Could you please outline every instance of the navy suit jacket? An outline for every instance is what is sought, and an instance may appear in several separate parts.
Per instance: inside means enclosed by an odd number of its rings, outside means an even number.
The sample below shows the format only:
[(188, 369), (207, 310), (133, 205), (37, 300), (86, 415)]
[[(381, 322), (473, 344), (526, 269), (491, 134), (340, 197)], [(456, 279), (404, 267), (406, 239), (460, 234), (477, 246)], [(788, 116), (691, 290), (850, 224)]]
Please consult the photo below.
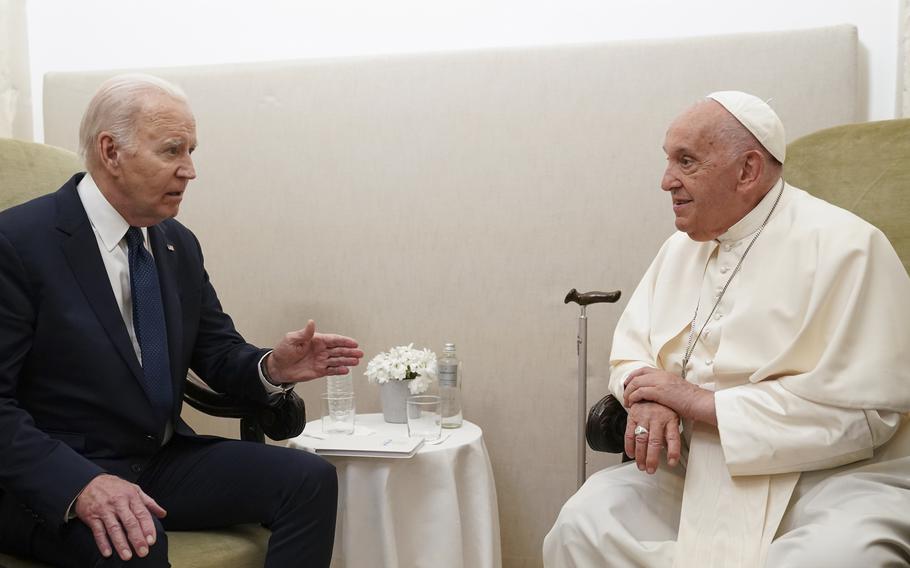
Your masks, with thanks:
[[(37, 523), (60, 524), (71, 501), (93, 477), (105, 471), (133, 481), (162, 444), (165, 424), (158, 422), (140, 381), (141, 369), (114, 296), (93, 231), (75, 188), (84, 174), (77, 174), (56, 192), (0, 213), (0, 531), (8, 529), (26, 508)], [(265, 352), (245, 342), (223, 310), (204, 268), (201, 248), (193, 233), (172, 218), (148, 229), (158, 271), (166, 317), (174, 398), (171, 419), (176, 435), (195, 435), (179, 417), (184, 380), (190, 367), (215, 390), (266, 402), (267, 396), (258, 377), (257, 363)]]

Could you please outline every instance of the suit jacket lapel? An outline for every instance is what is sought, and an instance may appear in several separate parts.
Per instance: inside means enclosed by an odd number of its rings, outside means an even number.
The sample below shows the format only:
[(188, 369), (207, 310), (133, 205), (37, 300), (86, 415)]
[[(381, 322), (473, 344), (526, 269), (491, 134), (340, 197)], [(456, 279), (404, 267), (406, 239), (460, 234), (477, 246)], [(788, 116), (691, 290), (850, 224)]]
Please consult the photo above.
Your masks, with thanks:
[(57, 228), (63, 234), (62, 247), (68, 263), (86, 299), (98, 318), (113, 344), (136, 378), (141, 382), (142, 372), (113, 293), (98, 247), (96, 238), (77, 193), (76, 186), (82, 175), (78, 175), (73, 178), (57, 192), (58, 216)]
[[(155, 258), (165, 313), (172, 384), (172, 390), (176, 403), (181, 400), (183, 391), (182, 360), (182, 318), (181, 304), (178, 290), (177, 277), (180, 260), (173, 244), (168, 240), (166, 231), (162, 223), (148, 228), (151, 247)], [(174, 406), (180, 408), (179, 403)]]

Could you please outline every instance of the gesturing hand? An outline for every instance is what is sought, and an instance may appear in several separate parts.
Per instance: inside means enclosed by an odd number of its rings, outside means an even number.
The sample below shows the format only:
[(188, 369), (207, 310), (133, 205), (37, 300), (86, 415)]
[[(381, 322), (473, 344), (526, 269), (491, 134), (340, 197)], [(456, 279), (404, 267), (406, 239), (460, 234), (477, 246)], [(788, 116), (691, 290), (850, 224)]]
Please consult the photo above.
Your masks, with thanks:
[(267, 358), (266, 363), (269, 376), (275, 381), (288, 383), (307, 381), (328, 375), (344, 375), (349, 372), (349, 368), (357, 365), (364, 354), (358, 347), (358, 343), (353, 339), (340, 335), (315, 333), (315, 322), (309, 319), (307, 326), (300, 330), (287, 333)]
[(679, 376), (665, 371), (649, 367), (645, 367), (636, 370), (629, 374), (624, 389), (624, 405), (628, 408), (641, 401), (655, 402), (674, 410), (679, 416), (713, 424), (717, 423), (713, 392), (699, 387), (683, 379)]
[[(656, 472), (659, 462), (660, 453), (665, 446), (667, 450), (667, 461), (670, 466), (675, 466), (679, 460), (680, 454), (679, 416), (674, 411), (663, 405), (651, 402), (640, 402), (629, 407), (626, 429), (624, 438), (626, 455), (635, 459), (639, 469), (652, 474)], [(645, 428), (648, 432), (636, 435), (635, 430), (639, 425)]]
[(96, 477), (85, 487), (75, 502), (75, 512), (79, 519), (91, 529), (97, 546), (102, 555), (107, 558), (112, 555), (112, 544), (123, 561), (130, 560), (134, 551), (140, 558), (148, 555), (150, 546), (154, 544), (156, 539), (156, 530), (151, 514), (163, 519), (167, 512), (162, 508), (138, 486), (113, 475), (104, 474)]

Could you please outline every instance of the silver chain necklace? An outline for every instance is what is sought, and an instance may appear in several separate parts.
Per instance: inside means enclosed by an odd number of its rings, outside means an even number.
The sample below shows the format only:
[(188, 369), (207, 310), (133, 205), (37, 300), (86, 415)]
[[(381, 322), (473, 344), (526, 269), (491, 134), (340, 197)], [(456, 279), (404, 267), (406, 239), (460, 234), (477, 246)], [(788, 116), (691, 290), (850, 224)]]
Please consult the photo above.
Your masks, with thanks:
[(701, 297), (700, 293), (690, 326), (686, 350), (682, 362), (682, 368), (681, 377), (685, 380), (687, 373), (687, 367), (695, 346), (701, 335), (720, 303), (731, 282), (740, 269), (744, 259), (753, 246), (767, 224), (768, 223), (780, 200), (784, 189), (784, 182), (781, 178), (781, 188), (769, 212), (740, 258), (719, 294), (712, 308), (697, 334), (695, 334), (696, 323)]

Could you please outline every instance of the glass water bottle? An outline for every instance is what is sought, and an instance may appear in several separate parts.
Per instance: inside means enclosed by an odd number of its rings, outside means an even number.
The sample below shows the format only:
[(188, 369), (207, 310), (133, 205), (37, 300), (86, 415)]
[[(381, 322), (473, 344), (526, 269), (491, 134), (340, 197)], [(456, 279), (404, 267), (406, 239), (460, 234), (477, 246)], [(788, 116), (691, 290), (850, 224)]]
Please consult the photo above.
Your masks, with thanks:
[(440, 406), (441, 419), (443, 428), (457, 428), (462, 426), (463, 418), (461, 404), (461, 364), (457, 357), (455, 343), (445, 343), (443, 356), (437, 362), (439, 384)]

